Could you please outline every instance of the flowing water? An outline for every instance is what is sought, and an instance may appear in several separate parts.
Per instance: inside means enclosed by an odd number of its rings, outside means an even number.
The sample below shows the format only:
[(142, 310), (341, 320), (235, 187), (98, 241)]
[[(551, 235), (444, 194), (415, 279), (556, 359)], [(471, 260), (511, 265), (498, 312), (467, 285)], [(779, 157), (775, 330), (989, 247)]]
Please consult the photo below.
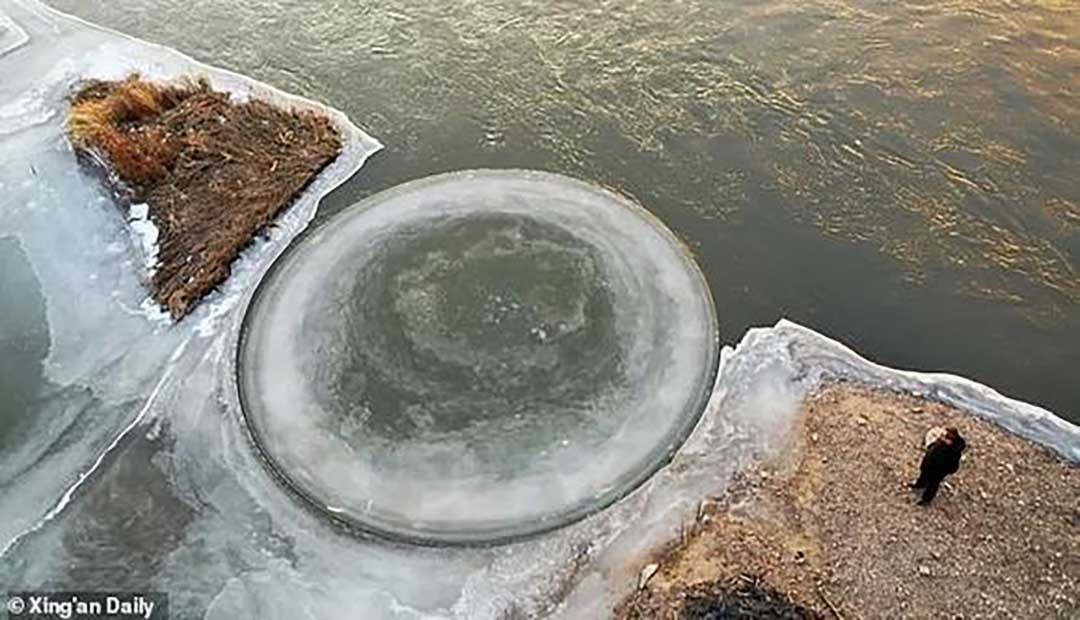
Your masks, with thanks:
[(388, 146), (322, 207), (321, 218), (375, 191), (435, 172), (482, 167), (536, 167), (602, 183), (631, 194), (664, 220), (695, 249), (714, 291), (725, 299), (719, 316), (723, 340), (735, 343), (748, 327), (787, 317), (826, 333), (887, 365), (961, 373), (1074, 420), (1080, 417), (1080, 6), (1072, 0), (921, 0), (605, 1), (414, 1), (54, 0), (55, 7), (332, 105)]

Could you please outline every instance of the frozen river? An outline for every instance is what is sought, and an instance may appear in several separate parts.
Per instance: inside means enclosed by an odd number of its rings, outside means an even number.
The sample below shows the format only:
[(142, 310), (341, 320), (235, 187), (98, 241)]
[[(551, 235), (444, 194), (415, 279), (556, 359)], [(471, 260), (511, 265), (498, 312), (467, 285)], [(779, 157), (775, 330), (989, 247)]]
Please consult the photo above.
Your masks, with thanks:
[[(169, 593), (174, 618), (406, 618), (601, 617), (634, 583), (644, 550), (673, 536), (704, 494), (721, 491), (732, 474), (774, 451), (802, 396), (825, 378), (850, 378), (952, 402), (1080, 461), (1080, 430), (1050, 412), (1074, 418), (1078, 401), (1077, 165), (1076, 10), (1050, 3), (976, 10), (960, 2), (930, 11), (906, 4), (720, 3), (605, 5), (606, 14), (568, 4), (522, 3), (506, 13), (472, 3), (418, 6), (276, 3), (264, 10), (218, 3), (71, 3), (85, 16), (331, 105), (347, 148), (271, 235), (244, 254), (230, 282), (176, 326), (145, 305), (126, 224), (94, 179), (80, 171), (62, 133), (63, 98), (79, 76), (118, 77), (135, 68), (154, 78), (207, 70), (215, 85), (241, 95), (318, 106), (229, 72), (211, 70), (172, 51), (75, 23), (28, 0), (0, 0), (0, 490), (0, 583), (7, 588), (155, 590)], [(622, 188), (658, 214), (694, 250), (712, 289), (725, 347), (706, 412), (671, 465), (613, 506), (568, 526), (511, 544), (466, 549), (394, 545), (350, 534), (295, 499), (260, 463), (239, 408), (235, 356), (244, 306), (273, 258), (315, 218), (325, 219), (378, 189), (433, 172), (485, 166), (547, 168)], [(789, 322), (746, 332), (747, 325), (772, 325), (780, 315), (798, 319), (882, 362), (956, 371), (1044, 406), (1013, 400), (969, 379), (895, 371), (867, 362), (834, 340)]]

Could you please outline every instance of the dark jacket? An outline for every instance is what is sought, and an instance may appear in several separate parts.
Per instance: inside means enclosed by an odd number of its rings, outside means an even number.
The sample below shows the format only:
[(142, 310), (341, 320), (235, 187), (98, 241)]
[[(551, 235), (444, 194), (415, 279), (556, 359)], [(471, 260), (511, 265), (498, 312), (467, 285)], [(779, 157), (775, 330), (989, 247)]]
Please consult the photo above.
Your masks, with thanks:
[(943, 477), (958, 471), (960, 464), (962, 451), (966, 448), (966, 443), (963, 438), (957, 435), (951, 442), (940, 440), (934, 442), (927, 450), (922, 461), (921, 468), (923, 475), (928, 474), (933, 477)]

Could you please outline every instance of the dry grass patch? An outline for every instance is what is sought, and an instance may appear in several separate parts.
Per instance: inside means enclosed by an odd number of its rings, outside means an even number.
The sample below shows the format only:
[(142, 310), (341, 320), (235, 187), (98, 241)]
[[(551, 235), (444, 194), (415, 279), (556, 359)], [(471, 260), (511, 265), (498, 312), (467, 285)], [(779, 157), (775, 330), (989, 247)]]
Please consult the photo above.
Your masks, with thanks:
[(232, 263), (253, 238), (274, 220), (341, 151), (340, 135), (325, 116), (311, 112), (282, 109), (261, 101), (233, 102), (227, 93), (214, 91), (204, 79), (158, 85), (134, 75), (122, 81), (89, 80), (81, 84), (72, 97), (67, 126), (70, 142), (83, 159), (104, 169), (107, 183), (122, 204), (147, 203), (151, 222), (158, 228), (158, 263), (148, 281), (153, 297), (177, 319), (185, 315), (205, 296), (229, 276)]
[(181, 145), (161, 128), (143, 128), (139, 125), (146, 120), (160, 115), (197, 91), (210, 89), (205, 82), (169, 87), (153, 84), (132, 76), (123, 81), (114, 83), (93, 81), (86, 83), (73, 99), (68, 119), (68, 133), (73, 144), (77, 149), (88, 151), (97, 149), (122, 179), (136, 188), (163, 177), (174, 161)]

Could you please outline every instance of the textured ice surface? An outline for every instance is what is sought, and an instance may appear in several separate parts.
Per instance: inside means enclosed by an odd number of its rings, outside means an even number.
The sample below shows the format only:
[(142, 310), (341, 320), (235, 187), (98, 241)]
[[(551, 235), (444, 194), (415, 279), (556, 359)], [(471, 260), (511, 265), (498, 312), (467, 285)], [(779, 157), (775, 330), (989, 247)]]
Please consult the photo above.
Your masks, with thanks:
[[(1, 293), (11, 300), (36, 297), (43, 299), (43, 311), (33, 318), (47, 328), (47, 345), (37, 382), (29, 384), (26, 404), (19, 409), (15, 436), (32, 440), (5, 442), (0, 457), (0, 550), (7, 550), (18, 537), (52, 520), (76, 496), (73, 489), (90, 478), (90, 472), (110, 462), (106, 455), (131, 430), (167, 410), (167, 395), (176, 393), (175, 378), (181, 367), (187, 378), (197, 377), (201, 362), (218, 359), (229, 320), (251, 289), (261, 270), (314, 216), (318, 198), (352, 175), (380, 145), (336, 111), (326, 110), (344, 137), (344, 152), (281, 219), (270, 240), (256, 244), (236, 265), (234, 276), (191, 317), (175, 327), (162, 319), (139, 281), (142, 257), (153, 255), (152, 230), (134, 230), (93, 178), (79, 167), (63, 133), (64, 101), (77, 81), (86, 78), (120, 78), (135, 70), (152, 79), (167, 79), (193, 73), (206, 76), (213, 86), (246, 98), (256, 97), (291, 106), (323, 110), (322, 106), (227, 72), (206, 67), (171, 50), (129, 39), (64, 17), (35, 2), (3, 0), (0, 9), (0, 237), (27, 259), (33, 277), (10, 284)], [(0, 316), (0, 336), (6, 345), (22, 337), (21, 326)], [(131, 234), (148, 242), (141, 248), (132, 242)]]
[(716, 319), (706, 281), (681, 243), (649, 213), (622, 196), (560, 175), (528, 171), (490, 170), (437, 175), (380, 193), (340, 214), (295, 245), (264, 281), (247, 320), (241, 366), (246, 412), (269, 459), (308, 497), (354, 523), (400, 537), (448, 542), (487, 541), (552, 529), (616, 500), (662, 465), (691, 430), (711, 393), (718, 354)]
[(29, 36), (13, 21), (4, 15), (0, 15), (0, 56), (17, 48), (25, 43)]
[[(202, 68), (169, 50), (136, 42), (57, 16), (34, 3), (0, 0), (0, 12), (19, 25), (32, 40), (0, 58), (0, 241), (2, 308), (15, 310), (0, 317), (3, 344), (25, 337), (23, 373), (40, 378), (18, 394), (29, 404), (0, 449), (0, 584), (8, 588), (167, 590), (176, 618), (466, 618), (530, 617), (547, 614), (571, 618), (604, 618), (617, 597), (634, 587), (644, 552), (674, 535), (703, 495), (722, 491), (731, 475), (777, 448), (800, 398), (823, 379), (843, 377), (925, 395), (955, 404), (1080, 461), (1080, 429), (1037, 409), (960, 378), (893, 371), (862, 360), (842, 345), (790, 323), (749, 332), (737, 347), (723, 351), (721, 369), (707, 412), (671, 465), (610, 509), (561, 530), (517, 544), (485, 549), (415, 549), (352, 538), (307, 510), (279, 487), (254, 455), (236, 401), (231, 357), (245, 298), (267, 263), (310, 218), (317, 197), (351, 173), (375, 145), (339, 116), (336, 120), (349, 136), (349, 152), (324, 174), (271, 239), (244, 256), (226, 287), (177, 326), (157, 320), (139, 308), (146, 295), (138, 281), (124, 216), (78, 168), (61, 132), (62, 98), (79, 75), (117, 77), (134, 68), (156, 77)], [(286, 97), (232, 75), (210, 71), (217, 85), (276, 98)]]

